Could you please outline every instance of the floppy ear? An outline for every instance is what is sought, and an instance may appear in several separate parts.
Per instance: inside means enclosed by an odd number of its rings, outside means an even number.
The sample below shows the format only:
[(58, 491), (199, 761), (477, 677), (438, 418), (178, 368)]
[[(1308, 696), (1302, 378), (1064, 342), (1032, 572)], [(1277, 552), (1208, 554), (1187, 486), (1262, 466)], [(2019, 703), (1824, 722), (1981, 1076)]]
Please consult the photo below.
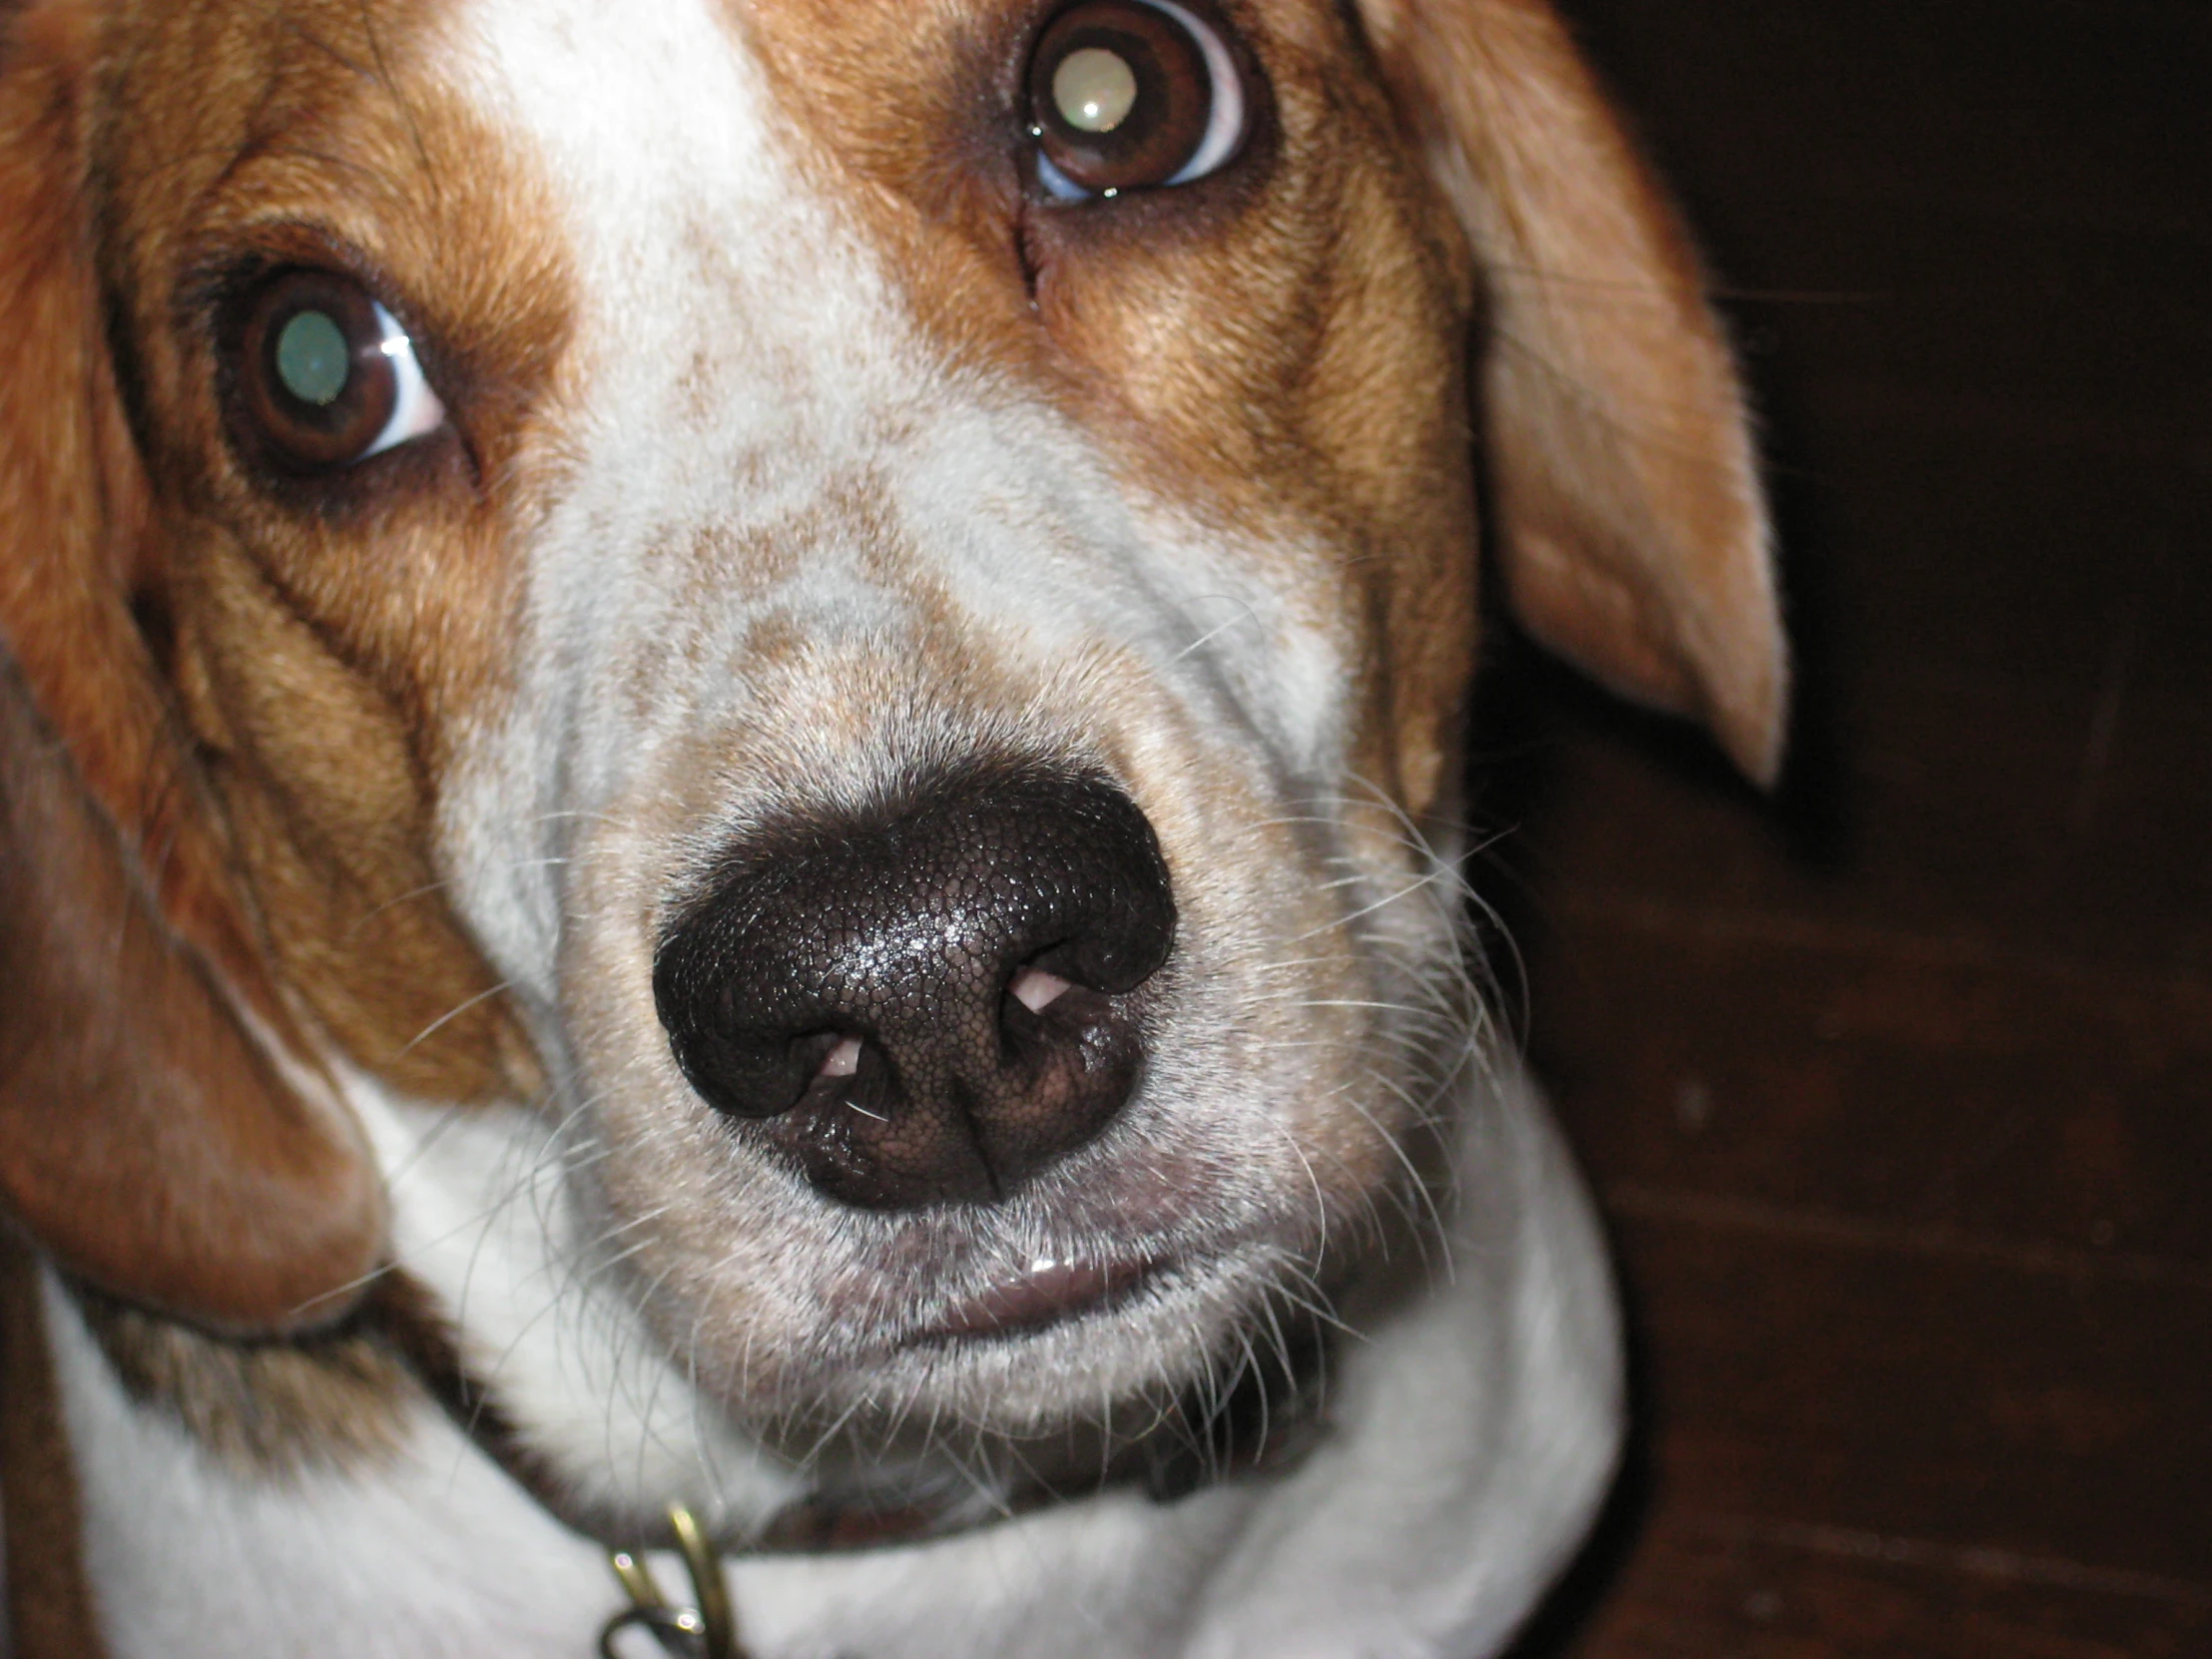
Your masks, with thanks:
[(272, 982), (215, 820), (130, 604), (146, 540), (145, 495), (109, 357), (90, 254), (83, 173), (96, 22), (82, 3), (37, 3), (0, 12), (0, 1199), (62, 1266), (120, 1295), (220, 1327), (276, 1331), (333, 1316), (382, 1252), (382, 1196), (355, 1125), (311, 1063)]
[(1479, 379), (1508, 598), (1524, 627), (1629, 698), (1702, 719), (1749, 777), (1771, 784), (1779, 767), (1787, 698), (1787, 665), (1764, 512), (1740, 389), (1685, 233), (1544, 0), (1357, 0), (1385, 79), (1416, 134), (1486, 273), (1490, 339)]

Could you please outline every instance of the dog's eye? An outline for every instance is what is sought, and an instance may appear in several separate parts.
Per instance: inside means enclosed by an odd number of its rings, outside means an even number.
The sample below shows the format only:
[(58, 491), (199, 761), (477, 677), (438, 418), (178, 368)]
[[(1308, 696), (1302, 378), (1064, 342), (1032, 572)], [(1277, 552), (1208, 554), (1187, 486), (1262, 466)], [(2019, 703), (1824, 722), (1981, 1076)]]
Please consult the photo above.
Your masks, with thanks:
[(254, 296), (240, 343), (239, 384), (246, 415), (281, 464), (305, 473), (338, 470), (442, 426), (446, 411), (429, 386), (405, 330), (385, 307), (351, 279), (326, 272), (296, 270), (276, 276)]
[(1186, 184), (1214, 172), (1234, 157), (1244, 138), (1250, 102), (1235, 55), (1220, 31), (1174, 0), (1081, 0), (1055, 17), (1038, 42), (1028, 73), (1032, 136), (1038, 144), (1038, 180), (1053, 197), (1068, 201), (1114, 196), (1125, 189)]

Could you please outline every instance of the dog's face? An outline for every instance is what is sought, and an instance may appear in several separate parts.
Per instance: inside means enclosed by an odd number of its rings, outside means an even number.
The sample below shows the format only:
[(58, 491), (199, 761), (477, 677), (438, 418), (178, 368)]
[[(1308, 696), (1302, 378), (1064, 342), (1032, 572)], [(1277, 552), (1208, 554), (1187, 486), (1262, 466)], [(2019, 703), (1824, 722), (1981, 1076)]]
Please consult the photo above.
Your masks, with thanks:
[[(1541, 630), (1635, 692), (1706, 712), (1755, 768), (1771, 757), (1780, 660), (1733, 389), (1674, 236), (1539, 9), (1168, 0), (676, 0), (644, 7), (506, 0), (358, 5), (224, 3), (34, 7), (13, 74), (48, 78), (16, 123), (81, 146), (87, 276), (125, 427), (87, 415), (116, 543), (103, 557), (175, 720), (297, 1044), (427, 1102), (528, 1101), (548, 1124), (579, 1215), (575, 1269), (624, 1287), (672, 1365), (741, 1421), (875, 1412), (1025, 1434), (1205, 1376), (1276, 1292), (1310, 1290), (1403, 1184), (1407, 1141), (1465, 1057), (1471, 1024), (1448, 880), (1457, 708), (1474, 659), (1469, 327), (1486, 321), (1532, 359), (1488, 374), (1518, 602)], [(1586, 244), (1641, 282), (1626, 323), (1516, 296), (1510, 259), (1575, 261)], [(68, 700), (19, 599), (8, 626), (49, 718)], [(1428, 81), (1473, 76), (1471, 115)], [(217, 956), (187, 903), (169, 923)], [(125, 789), (79, 758), (112, 813)]]

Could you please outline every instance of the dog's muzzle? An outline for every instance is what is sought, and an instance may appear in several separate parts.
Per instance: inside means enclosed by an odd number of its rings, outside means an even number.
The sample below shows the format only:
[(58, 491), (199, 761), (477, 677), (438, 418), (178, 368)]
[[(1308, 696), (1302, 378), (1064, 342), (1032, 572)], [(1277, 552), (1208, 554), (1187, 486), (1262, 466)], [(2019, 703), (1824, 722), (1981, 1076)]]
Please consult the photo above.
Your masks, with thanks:
[(1143, 1058), (1145, 1012), (1174, 936), (1176, 912), (1167, 868), (1150, 822), (1118, 786), (1096, 774), (1023, 763), (977, 764), (910, 783), (871, 811), (795, 816), (745, 835), (661, 942), (653, 977), (659, 1013), (682, 1071), (704, 1098), (790, 1157), (822, 1192), (872, 1209), (995, 1199), (1097, 1135), (1128, 1100)]

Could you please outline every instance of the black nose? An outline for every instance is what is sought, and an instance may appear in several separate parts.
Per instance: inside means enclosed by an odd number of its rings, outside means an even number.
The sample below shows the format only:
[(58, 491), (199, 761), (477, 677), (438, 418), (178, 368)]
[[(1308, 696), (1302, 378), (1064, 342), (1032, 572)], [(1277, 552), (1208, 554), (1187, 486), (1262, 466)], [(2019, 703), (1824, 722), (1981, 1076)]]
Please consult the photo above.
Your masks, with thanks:
[(1139, 989), (1168, 956), (1176, 919), (1169, 878), (1152, 826), (1124, 792), (1099, 776), (1012, 765), (977, 766), (915, 786), (869, 814), (787, 822), (753, 833), (730, 855), (713, 888), (665, 938), (655, 964), (656, 1003), (678, 1062), (699, 1094), (793, 1156), (818, 1188), (854, 1205), (883, 1208), (1001, 1197), (1023, 1178), (1095, 1136), (1126, 1101), (1142, 1057)]

